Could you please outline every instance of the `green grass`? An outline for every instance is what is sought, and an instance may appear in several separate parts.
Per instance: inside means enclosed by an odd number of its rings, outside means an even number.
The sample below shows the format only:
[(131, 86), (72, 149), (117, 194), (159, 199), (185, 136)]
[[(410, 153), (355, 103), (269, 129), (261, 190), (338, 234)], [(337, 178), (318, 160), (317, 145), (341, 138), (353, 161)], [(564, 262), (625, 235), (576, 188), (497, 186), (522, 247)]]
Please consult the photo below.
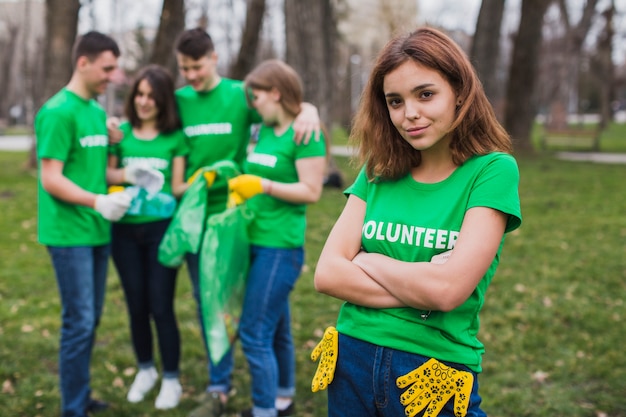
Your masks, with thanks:
[(31, 127), (23, 125), (16, 125), (14, 126), (9, 126), (0, 131), (1, 134), (8, 135), (32, 135), (33, 131)]
[[(626, 228), (624, 180), (626, 166), (560, 161), (543, 156), (520, 160), (523, 226), (507, 238), (500, 267), (487, 296), (480, 336), (487, 346), (480, 382), (484, 408), (490, 417), (626, 417), (626, 357), (623, 350), (626, 343)], [(0, 278), (0, 409), (3, 415), (15, 417), (59, 416), (57, 361), (60, 309), (54, 276), (46, 250), (36, 242), (36, 186), (34, 174), (20, 170), (27, 154), (0, 152), (1, 261)], [(182, 336), (183, 348), (181, 370), (184, 397), (178, 409), (160, 413), (153, 408), (156, 391), (146, 401), (131, 406), (124, 398), (134, 373), (123, 295), (115, 270), (111, 266), (105, 310), (92, 361), (92, 387), (96, 396), (111, 401), (113, 408), (98, 415), (104, 417), (157, 416), (186, 416), (195, 406), (195, 397), (207, 384), (204, 356), (188, 276), (184, 268), (179, 274), (176, 305)], [(316, 365), (307, 358), (325, 327), (335, 323), (340, 302), (314, 292), (312, 278), (315, 263), (328, 232), (343, 207), (344, 198), (338, 190), (326, 189), (321, 201), (310, 208), (306, 268), (292, 295), (294, 333), (298, 364), (297, 396), (299, 416), (325, 416), (325, 393), (310, 393), (310, 382)], [(245, 359), (237, 346), (234, 382), (237, 392), (229, 407), (230, 413), (249, 405), (249, 381)], [(349, 181), (354, 175), (344, 159), (338, 158)]]
[[(626, 124), (622, 123), (610, 123), (607, 128), (601, 131), (599, 143), (599, 152), (622, 153), (626, 152)], [(541, 149), (541, 138), (544, 129), (543, 125), (537, 123), (533, 126), (532, 135), (532, 141), (535, 149)], [(557, 151), (561, 150), (566, 151), (589, 151), (589, 148), (581, 148), (578, 146), (552, 146), (548, 149), (551, 151)], [(579, 128), (583, 130), (591, 130), (595, 129), (595, 125), (586, 125), (581, 127), (577, 125), (575, 126), (571, 126), (571, 128)]]

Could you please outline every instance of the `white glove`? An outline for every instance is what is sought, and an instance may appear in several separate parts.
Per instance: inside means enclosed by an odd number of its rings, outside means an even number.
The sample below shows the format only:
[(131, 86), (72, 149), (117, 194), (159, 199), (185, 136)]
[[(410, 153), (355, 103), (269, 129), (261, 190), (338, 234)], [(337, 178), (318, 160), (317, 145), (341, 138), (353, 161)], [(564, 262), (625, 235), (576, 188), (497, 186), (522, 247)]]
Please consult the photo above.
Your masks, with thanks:
[(130, 206), (132, 198), (127, 192), (116, 192), (109, 194), (100, 194), (96, 196), (94, 209), (102, 215), (106, 219), (110, 221), (116, 221), (122, 218)]
[(148, 194), (153, 195), (160, 191), (162, 189), (164, 182), (164, 177), (162, 172), (142, 164), (134, 164), (127, 166), (124, 170), (124, 181), (128, 183), (136, 185), (147, 190)]

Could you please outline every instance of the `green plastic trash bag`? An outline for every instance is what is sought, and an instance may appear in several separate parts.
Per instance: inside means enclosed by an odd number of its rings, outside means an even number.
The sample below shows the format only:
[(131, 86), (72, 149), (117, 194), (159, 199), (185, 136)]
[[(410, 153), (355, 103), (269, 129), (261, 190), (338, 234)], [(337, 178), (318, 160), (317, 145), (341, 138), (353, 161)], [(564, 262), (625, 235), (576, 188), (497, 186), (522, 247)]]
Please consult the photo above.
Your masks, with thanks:
[(206, 181), (203, 176), (199, 176), (190, 186), (184, 194), (168, 228), (165, 233), (159, 246), (158, 255), (159, 262), (168, 267), (179, 267), (182, 263), (186, 253), (197, 253), (200, 245), (206, 212), (207, 198), (207, 190)]
[(228, 351), (236, 339), (239, 321), (241, 314), (249, 266), (249, 245), (247, 229), (251, 216), (245, 205), (241, 205), (227, 209), (220, 213), (213, 214), (208, 217), (200, 254), (200, 298), (206, 337), (212, 362), (217, 364)]
[[(186, 253), (199, 253), (199, 297), (205, 332), (211, 356), (211, 360), (215, 363), (219, 362), (235, 340), (242, 308), (249, 265), (249, 246), (247, 228), (252, 216), (245, 204), (237, 206), (232, 202), (227, 180), (241, 174), (235, 162), (221, 161), (209, 166), (202, 168), (180, 202), (178, 209), (159, 247), (159, 261), (167, 266), (176, 267), (181, 264)], [(209, 187), (204, 172), (215, 172), (215, 177)]]
[(217, 201), (217, 206), (223, 209), (226, 203), (224, 198), (227, 188), (227, 179), (240, 174), (235, 162), (221, 161), (201, 169), (202, 173), (212, 171), (216, 172), (216, 179), (211, 188), (207, 188), (207, 182), (204, 175), (197, 175), (194, 181), (185, 192), (167, 230), (159, 246), (158, 257), (159, 262), (168, 267), (179, 267), (182, 263), (186, 253), (198, 253), (204, 230), (209, 205), (215, 206)]

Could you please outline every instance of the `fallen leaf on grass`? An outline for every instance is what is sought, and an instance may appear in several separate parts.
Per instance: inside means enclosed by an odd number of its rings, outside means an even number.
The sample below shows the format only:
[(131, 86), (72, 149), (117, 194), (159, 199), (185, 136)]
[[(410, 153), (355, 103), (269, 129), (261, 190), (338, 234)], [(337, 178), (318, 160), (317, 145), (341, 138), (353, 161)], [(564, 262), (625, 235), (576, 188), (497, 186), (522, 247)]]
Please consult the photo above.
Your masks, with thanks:
[(123, 388), (125, 385), (123, 379), (120, 377), (115, 377), (112, 383), (113, 388), (114, 387), (119, 388)]
[(549, 373), (547, 373), (543, 371), (536, 371), (532, 376), (533, 381), (537, 382), (541, 384), (545, 383), (549, 376)]
[(26, 324), (21, 327), (21, 331), (24, 333), (29, 333), (33, 331), (34, 329), (35, 328), (31, 325)]
[(551, 298), (549, 297), (544, 297), (543, 302), (544, 307), (548, 307), (546, 308), (552, 307), (553, 304)]
[(106, 369), (110, 371), (110, 372), (115, 374), (118, 373), (118, 368), (113, 364), (109, 362), (105, 362), (105, 365)]
[(11, 381), (7, 379), (7, 380), (4, 381), (2, 385), (2, 393), (5, 394), (14, 394), (15, 392), (13, 385)]

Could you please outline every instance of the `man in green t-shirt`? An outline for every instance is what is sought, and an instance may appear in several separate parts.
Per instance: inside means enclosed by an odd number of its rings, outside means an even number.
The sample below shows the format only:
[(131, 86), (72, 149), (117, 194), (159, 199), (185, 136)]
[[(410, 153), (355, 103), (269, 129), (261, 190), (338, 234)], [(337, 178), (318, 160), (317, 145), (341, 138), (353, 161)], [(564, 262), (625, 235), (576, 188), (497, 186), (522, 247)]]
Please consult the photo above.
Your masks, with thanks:
[[(107, 403), (90, 398), (90, 360), (96, 330), (103, 308), (110, 240), (110, 221), (121, 218), (130, 205), (131, 197), (125, 193), (107, 194), (107, 150), (108, 142), (105, 110), (93, 99), (104, 92), (114, 73), (120, 53), (118, 46), (112, 38), (97, 32), (88, 32), (78, 39), (73, 50), (73, 73), (70, 82), (42, 106), (35, 119), (39, 175), (38, 184), (38, 239), (41, 244), (46, 245), (54, 268), (62, 305), (62, 323), (60, 343), (59, 366), (62, 417), (86, 417), (87, 413), (106, 408)], [(135, 170), (124, 174), (135, 183), (139, 174)]]
[[(234, 161), (241, 167), (245, 159), (253, 125), (261, 123), (261, 118), (255, 110), (248, 106), (243, 81), (229, 79), (220, 76), (217, 71), (218, 58), (211, 38), (201, 27), (184, 31), (178, 38), (176, 46), (176, 57), (180, 72), (188, 84), (176, 91), (176, 98), (185, 134), (188, 138), (189, 152), (186, 169), (186, 179), (190, 178), (199, 169), (221, 160)], [(189, 417), (219, 417), (223, 412), (231, 382), (231, 375), (233, 367), (232, 351), (218, 364), (209, 364), (209, 372), (210, 384), (207, 388), (205, 397), (198, 408), (191, 413)], [(320, 122), (317, 109), (309, 103), (302, 103), (302, 111), (294, 122), (294, 138), (297, 142), (314, 134), (319, 141)], [(203, 322), (200, 309), (199, 290), (199, 254), (187, 254), (187, 266), (192, 283), (201, 326)], [(216, 211), (216, 203), (208, 205), (208, 212)], [(205, 331), (201, 331), (206, 348)]]

